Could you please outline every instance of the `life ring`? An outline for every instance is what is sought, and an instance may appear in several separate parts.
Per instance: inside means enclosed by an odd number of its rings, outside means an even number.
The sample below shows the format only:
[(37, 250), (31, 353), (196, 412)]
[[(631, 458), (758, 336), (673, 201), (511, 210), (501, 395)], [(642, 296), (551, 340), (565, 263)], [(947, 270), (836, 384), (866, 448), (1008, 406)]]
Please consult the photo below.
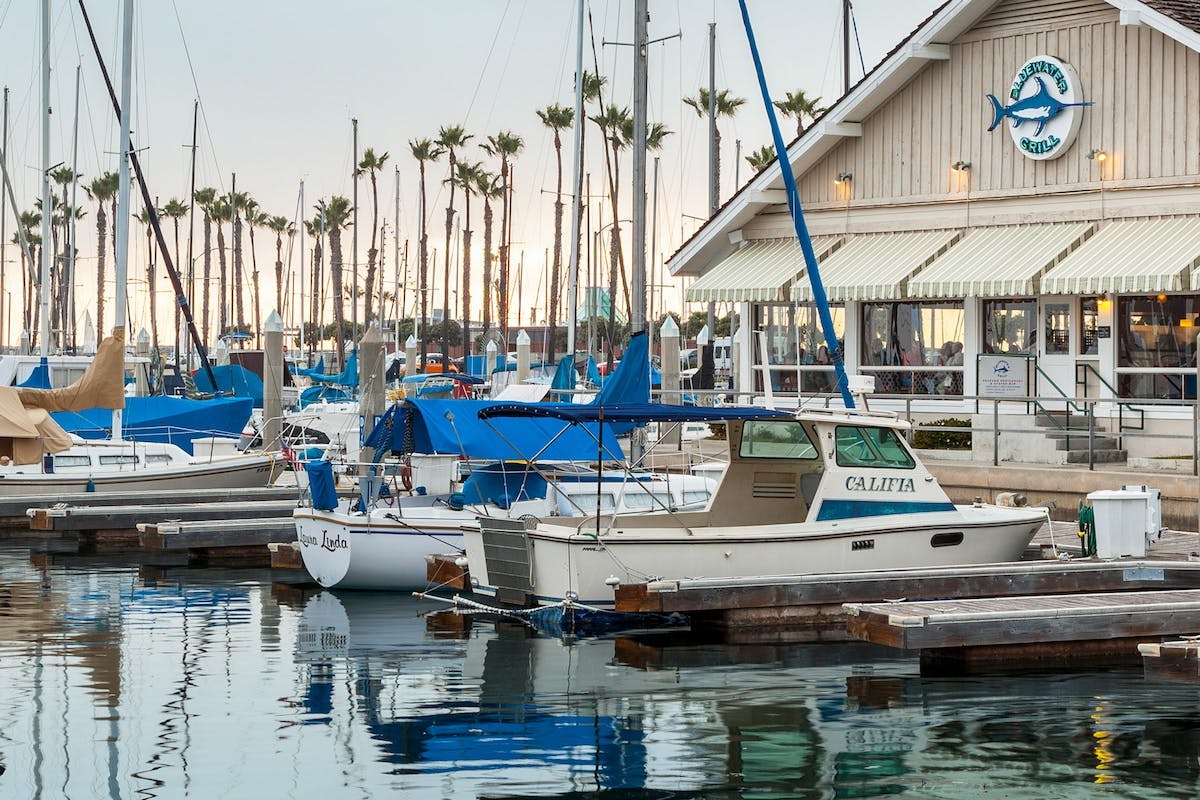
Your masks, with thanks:
[(411, 463), (407, 458), (400, 464), (399, 475), (400, 481), (403, 488), (406, 492), (411, 492), (413, 488), (413, 479)]

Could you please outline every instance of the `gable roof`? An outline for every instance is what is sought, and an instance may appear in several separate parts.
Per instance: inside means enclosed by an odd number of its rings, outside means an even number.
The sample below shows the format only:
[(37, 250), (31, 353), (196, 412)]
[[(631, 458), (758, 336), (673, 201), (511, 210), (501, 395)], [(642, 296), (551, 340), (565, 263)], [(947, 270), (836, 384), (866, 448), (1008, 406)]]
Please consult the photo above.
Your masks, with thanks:
[[(797, 177), (813, 167), (845, 137), (861, 133), (861, 123), (920, 72), (929, 62), (949, 58), (949, 44), (980, 21), (997, 4), (997, 0), (947, 0), (892, 50), (881, 61), (787, 147), (788, 158)], [(727, 256), (735, 248), (729, 237), (767, 207), (786, 203), (779, 163), (773, 161), (731, 196), (666, 262), (671, 274), (699, 275), (703, 268)], [(1146, 25), (1200, 53), (1200, 0), (1105, 0), (1119, 11), (1122, 25)]]

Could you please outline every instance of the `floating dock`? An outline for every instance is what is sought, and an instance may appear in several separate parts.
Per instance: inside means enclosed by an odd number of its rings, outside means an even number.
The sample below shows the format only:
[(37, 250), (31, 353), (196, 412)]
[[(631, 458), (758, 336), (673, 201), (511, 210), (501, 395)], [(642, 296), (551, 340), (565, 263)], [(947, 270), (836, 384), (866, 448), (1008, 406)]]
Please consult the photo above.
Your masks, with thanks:
[(1138, 646), (1138, 653), (1142, 656), (1144, 671), (1147, 678), (1170, 681), (1193, 683), (1200, 683), (1200, 637), (1189, 637), (1183, 640), (1158, 643), (1143, 643)]
[(1131, 659), (1139, 656), (1138, 646), (1148, 640), (1200, 631), (1200, 589), (1130, 591), (1096, 594), (1075, 594), (846, 604), (847, 629), (854, 638), (920, 654), (923, 672), (1051, 663), (1072, 663), (1106, 658)]

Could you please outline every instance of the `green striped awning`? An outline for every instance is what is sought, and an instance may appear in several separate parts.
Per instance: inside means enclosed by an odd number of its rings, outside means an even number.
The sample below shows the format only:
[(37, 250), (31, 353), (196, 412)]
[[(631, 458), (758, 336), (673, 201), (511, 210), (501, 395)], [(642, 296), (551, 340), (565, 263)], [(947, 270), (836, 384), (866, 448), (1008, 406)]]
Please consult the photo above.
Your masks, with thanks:
[[(686, 301), (693, 302), (743, 301), (750, 302), (788, 302), (790, 285), (805, 269), (803, 254), (796, 238), (752, 240), (693, 282), (686, 292)], [(813, 236), (813, 247), (819, 263), (842, 240), (839, 236)]]

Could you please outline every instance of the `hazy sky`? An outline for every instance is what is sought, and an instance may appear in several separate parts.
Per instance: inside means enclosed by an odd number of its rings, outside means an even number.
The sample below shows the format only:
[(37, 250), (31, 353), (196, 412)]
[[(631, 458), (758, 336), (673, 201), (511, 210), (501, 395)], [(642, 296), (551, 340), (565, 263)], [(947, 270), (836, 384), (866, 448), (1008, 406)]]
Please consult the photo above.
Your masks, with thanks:
[[(352, 117), (359, 119), (359, 144), (392, 154), (380, 182), (381, 217), (392, 228), (396, 165), (400, 169), (400, 242), (410, 241), (410, 260), (415, 262), (417, 173), (407, 142), (436, 135), (439, 126), (462, 123), (479, 140), (500, 130), (513, 130), (526, 140), (515, 167), (514, 266), (525, 249), (524, 320), (538, 290), (544, 248), (552, 246), (554, 168), (553, 140), (534, 113), (550, 103), (572, 104), (575, 0), (343, 0), (151, 0), (138, 3), (135, 37), (135, 135), (151, 189), (161, 202), (187, 195), (193, 100), (202, 103), (196, 184), (228, 191), (232, 177), (270, 213), (295, 217), (300, 179), (305, 181), (306, 216), (319, 197), (352, 194)], [(708, 82), (707, 24), (717, 22), (717, 84), (748, 100), (735, 119), (723, 121), (722, 200), (734, 190), (735, 141), (741, 139), (745, 154), (770, 140), (736, 1), (650, 0), (650, 38), (683, 34), (650, 47), (650, 117), (673, 131), (661, 153), (659, 252), (670, 254), (707, 213), (707, 124), (680, 100)], [(800, 88), (830, 100), (840, 94), (840, 0), (751, 0), (750, 7), (773, 96)], [(82, 64), (78, 168), (87, 180), (115, 165), (117, 129), (75, 0), (53, 0), (52, 163), (70, 161), (76, 64)], [(10, 169), (19, 203), (27, 209), (38, 195), (39, 87), (38, 3), (33, 0), (0, 0), (0, 76), (10, 91)], [(631, 48), (602, 44), (632, 39), (632, 0), (589, 0), (601, 73), (609, 79), (605, 97), (623, 106), (631, 104)], [(937, 5), (936, 0), (859, 0), (854, 6), (864, 59), (869, 69)], [(94, 302), (95, 217), (81, 190), (86, 216), (79, 224), (80, 314)], [(118, 68), (119, 0), (90, 0), (87, 4), (115, 81)], [(444, 231), (443, 165), (430, 168), (430, 242), (441, 250)], [(273, 303), (273, 238), (266, 231), (258, 237), (265, 315)], [(361, 182), (359, 261), (364, 264), (370, 225), (370, 188)], [(603, 162), (598, 150), (589, 156), (593, 193), (601, 193)], [(138, 278), (145, 258), (143, 237), (133, 234), (132, 274)], [(133, 324), (146, 325), (144, 290), (134, 285)], [(9, 291), (19, 284), (16, 247), (7, 248)], [(168, 283), (159, 277), (160, 309), (170, 308)], [(473, 202), (472, 224), (481, 245), (481, 206)], [(496, 169), (485, 154), (472, 146), (465, 156)], [(667, 307), (679, 307), (679, 291), (667, 292)], [(593, 70), (589, 38), (584, 68)], [(739, 178), (751, 176), (743, 160)]]

